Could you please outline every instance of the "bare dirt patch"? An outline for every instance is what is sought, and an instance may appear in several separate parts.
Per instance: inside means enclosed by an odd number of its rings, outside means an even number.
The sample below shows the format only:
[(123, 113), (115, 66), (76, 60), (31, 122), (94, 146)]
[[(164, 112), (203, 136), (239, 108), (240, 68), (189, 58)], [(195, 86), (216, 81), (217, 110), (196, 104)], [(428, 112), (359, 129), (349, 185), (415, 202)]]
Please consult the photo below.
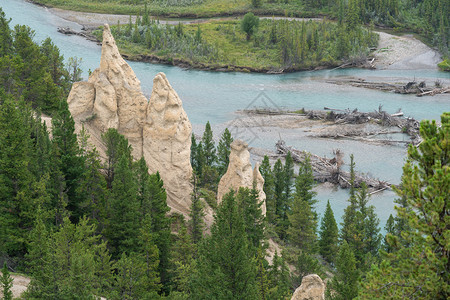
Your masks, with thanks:
[(415, 38), (411, 35), (399, 36), (392, 35), (384, 32), (377, 32), (380, 37), (378, 48), (374, 53), (375, 59), (374, 64), (377, 69), (437, 69), (437, 63), (441, 62), (441, 57), (439, 53)]

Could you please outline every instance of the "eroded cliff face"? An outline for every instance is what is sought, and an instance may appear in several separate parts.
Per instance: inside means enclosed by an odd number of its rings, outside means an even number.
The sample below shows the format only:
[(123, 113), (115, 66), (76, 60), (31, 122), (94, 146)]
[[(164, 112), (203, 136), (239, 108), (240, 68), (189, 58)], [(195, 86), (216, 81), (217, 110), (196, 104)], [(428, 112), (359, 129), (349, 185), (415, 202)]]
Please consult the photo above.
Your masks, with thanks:
[(259, 200), (263, 203), (261, 207), (264, 215), (266, 214), (266, 207), (265, 202), (266, 196), (263, 189), (264, 183), (264, 179), (260, 173), (258, 164), (257, 163), (253, 170), (250, 161), (250, 154), (248, 150), (248, 144), (240, 140), (235, 140), (231, 145), (231, 150), (229, 160), (229, 165), (227, 171), (223, 176), (219, 182), (217, 199), (219, 203), (222, 201), (223, 196), (231, 190), (237, 190), (242, 187), (252, 188), (254, 183), (259, 195)]
[(180, 99), (163, 73), (156, 74), (151, 97), (148, 102), (141, 90), (140, 82), (131, 68), (121, 56), (111, 33), (109, 26), (105, 25), (103, 33), (102, 53), (100, 67), (91, 74), (87, 82), (79, 82), (74, 84), (68, 98), (69, 109), (76, 123), (76, 127), (79, 131), (83, 125), (91, 137), (91, 141), (103, 155), (105, 150), (101, 140), (101, 135), (109, 128), (115, 128), (128, 139), (133, 149), (132, 156), (136, 159), (144, 157), (151, 173), (159, 172), (166, 188), (168, 205), (174, 210), (187, 215), (189, 210), (192, 187), (190, 181), (192, 174), (192, 168), (190, 162), (190, 152), (192, 127), (184, 110)]
[(302, 283), (295, 291), (291, 299), (292, 300), (325, 300), (324, 292), (325, 294), (325, 284), (319, 276), (315, 274), (305, 276), (302, 280)]

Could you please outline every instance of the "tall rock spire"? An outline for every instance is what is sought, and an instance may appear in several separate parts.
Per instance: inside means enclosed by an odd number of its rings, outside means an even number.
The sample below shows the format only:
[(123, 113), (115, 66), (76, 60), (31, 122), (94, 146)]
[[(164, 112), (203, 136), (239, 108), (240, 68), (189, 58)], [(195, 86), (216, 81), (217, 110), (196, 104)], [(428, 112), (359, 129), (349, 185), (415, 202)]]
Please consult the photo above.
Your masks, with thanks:
[[(150, 170), (154, 172), (159, 171), (163, 180), (167, 187), (168, 198), (173, 199), (171, 205), (175, 208), (180, 210), (190, 208), (192, 187), (190, 181), (192, 174), (192, 168), (190, 162), (190, 154), (192, 127), (182, 106), (182, 102), (177, 93), (171, 86), (164, 73), (158, 73), (153, 80), (153, 88), (146, 114), (146, 122), (143, 129), (144, 141), (143, 149), (144, 155)], [(161, 170), (170, 170), (170, 172), (164, 172)]]
[(121, 56), (110, 30), (109, 26), (105, 23), (103, 34), (102, 52), (100, 66), (90, 76), (87, 82), (78, 82), (74, 84), (68, 98), (69, 108), (79, 129), (82, 123), (91, 136), (92, 143), (104, 154), (104, 147), (101, 142), (101, 135), (109, 128), (114, 128), (127, 138), (133, 149), (132, 154), (135, 159), (145, 158), (150, 172), (154, 173), (159, 171), (168, 195), (167, 202), (175, 211), (188, 215), (190, 204), (192, 168), (190, 164), (190, 152), (192, 127), (182, 107), (182, 102), (167, 80), (166, 76), (162, 73), (157, 74), (154, 80), (153, 92), (149, 102), (142, 93), (140, 82), (131, 67)]
[(250, 161), (250, 154), (248, 150), (248, 144), (241, 140), (235, 140), (231, 145), (231, 150), (229, 159), (229, 163), (227, 171), (220, 180), (218, 188), (218, 202), (222, 201), (223, 196), (231, 190), (237, 190), (241, 187), (251, 188), (255, 187), (258, 192), (259, 199), (262, 203), (261, 209), (264, 215), (266, 214), (266, 207), (265, 202), (266, 196), (263, 189), (264, 180), (261, 174), (260, 175), (258, 163), (253, 170)]

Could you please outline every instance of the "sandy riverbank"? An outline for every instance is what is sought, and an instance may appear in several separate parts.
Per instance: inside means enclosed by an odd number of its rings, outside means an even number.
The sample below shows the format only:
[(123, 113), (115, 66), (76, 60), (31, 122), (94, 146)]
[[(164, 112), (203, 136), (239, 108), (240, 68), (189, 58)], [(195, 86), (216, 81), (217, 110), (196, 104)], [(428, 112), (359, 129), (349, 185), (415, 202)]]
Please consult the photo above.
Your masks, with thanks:
[(380, 37), (378, 48), (374, 53), (375, 57), (374, 65), (375, 65), (377, 69), (396, 69), (400, 70), (423, 69), (438, 69), (437, 64), (442, 61), (441, 56), (438, 52), (429, 47), (422, 42), (411, 35), (397, 36), (382, 32), (377, 32)]

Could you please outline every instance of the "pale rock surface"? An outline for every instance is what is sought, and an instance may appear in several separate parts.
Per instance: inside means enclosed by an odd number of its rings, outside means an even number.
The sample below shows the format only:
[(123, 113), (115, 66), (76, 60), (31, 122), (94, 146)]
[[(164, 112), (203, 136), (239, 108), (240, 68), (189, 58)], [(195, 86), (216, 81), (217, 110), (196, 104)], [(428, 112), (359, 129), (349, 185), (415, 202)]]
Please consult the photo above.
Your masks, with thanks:
[(263, 190), (264, 180), (260, 173), (258, 163), (253, 170), (250, 161), (250, 154), (248, 148), (248, 144), (241, 140), (235, 140), (231, 145), (231, 149), (228, 168), (226, 173), (222, 177), (219, 183), (218, 190), (218, 195), (217, 197), (219, 204), (222, 200), (223, 196), (231, 190), (237, 191), (240, 187), (253, 188), (254, 181), (259, 195), (259, 200), (263, 203), (261, 207), (264, 215), (266, 214), (266, 207), (265, 202), (266, 196)]
[(172, 87), (163, 73), (158, 73), (153, 81), (153, 88), (149, 103), (147, 107), (145, 125), (143, 129), (143, 151), (145, 159), (151, 172), (159, 171), (165, 184), (168, 197), (171, 201), (171, 206), (178, 211), (189, 210), (190, 208), (192, 187), (190, 181), (192, 174), (192, 168), (190, 162), (190, 154), (192, 127), (184, 110), (180, 98)]
[(325, 300), (324, 292), (325, 294), (325, 284), (319, 276), (315, 274), (305, 276), (302, 280), (302, 283), (295, 291), (291, 299), (292, 300)]
[(67, 100), (78, 131), (84, 126), (91, 138), (91, 142), (105, 158), (105, 148), (102, 143), (101, 136), (108, 128), (114, 128), (127, 138), (133, 149), (132, 154), (135, 159), (140, 159), (143, 155), (151, 173), (159, 172), (167, 192), (167, 203), (174, 211), (179, 212), (187, 216), (190, 208), (192, 187), (190, 181), (192, 174), (192, 168), (190, 162), (190, 152), (192, 127), (182, 106), (182, 102), (164, 74), (160, 73), (156, 75), (150, 102), (146, 99), (141, 90), (140, 82), (127, 62), (121, 57), (114, 39), (107, 24), (104, 27), (100, 67), (91, 74), (87, 82), (79, 82), (74, 84)]

